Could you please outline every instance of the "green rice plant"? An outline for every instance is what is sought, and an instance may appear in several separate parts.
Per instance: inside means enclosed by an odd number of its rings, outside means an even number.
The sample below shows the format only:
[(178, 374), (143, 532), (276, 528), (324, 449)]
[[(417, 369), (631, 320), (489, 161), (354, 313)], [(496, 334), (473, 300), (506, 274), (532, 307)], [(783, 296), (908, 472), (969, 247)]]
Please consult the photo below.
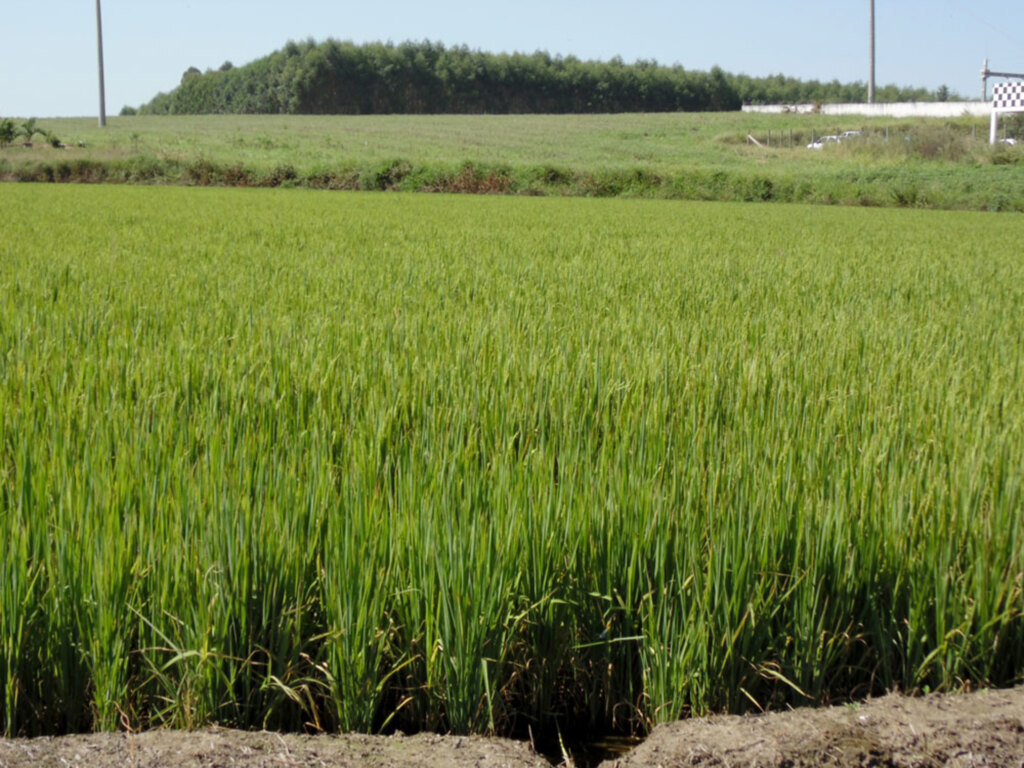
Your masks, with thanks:
[[(3, 628), (0, 652), (4, 664), (0, 669), (3, 691), (0, 714), (5, 734), (18, 734), (34, 725), (27, 716), (35, 690), (36, 679), (31, 645), (28, 641), (39, 625), (40, 586), (39, 581), (40, 572), (30, 547), (31, 539), (26, 521), (18, 515), (11, 515), (9, 526), (4, 528), (4, 540), (7, 544), (0, 582)], [(16, 501), (7, 499), (4, 506), (16, 510)], [(10, 487), (5, 482), (5, 491)]]
[[(336, 509), (328, 516), (327, 537), (323, 552), (323, 604), (326, 623), (334, 630), (325, 638), (330, 695), (338, 725), (346, 732), (370, 732), (378, 724), (388, 685), (407, 663), (402, 650), (392, 650), (396, 632), (395, 618), (388, 613), (393, 597), (387, 591), (396, 588), (394, 532), (380, 527), (380, 509), (369, 503), (372, 496), (359, 487), (358, 473), (344, 495), (348, 503)], [(346, 453), (339, 445), (340, 438), (334, 434), (334, 463), (331, 474), (343, 472)]]
[(993, 215), (632, 201), (335, 194), (296, 190), (46, 187), (0, 186), (5, 225), (0, 254), (0, 529), (7, 545), (0, 556), (0, 719), (7, 734), (211, 724), (296, 730), (443, 730), (510, 734), (634, 730), (688, 715), (838, 701), (897, 688), (910, 691), (1013, 684), (1024, 670), (1020, 448), (1023, 443), (1020, 222)]

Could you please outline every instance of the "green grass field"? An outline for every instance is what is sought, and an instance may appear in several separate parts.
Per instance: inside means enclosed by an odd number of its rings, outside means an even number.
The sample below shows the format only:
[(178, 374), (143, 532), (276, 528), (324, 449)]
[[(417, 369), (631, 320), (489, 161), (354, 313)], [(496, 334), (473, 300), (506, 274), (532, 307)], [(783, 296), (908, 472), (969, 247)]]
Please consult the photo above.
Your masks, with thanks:
[[(615, 196), (734, 201), (770, 201), (984, 210), (1024, 210), (1023, 148), (987, 146), (987, 122), (981, 119), (931, 120), (891, 120), (811, 115), (699, 114), (681, 113), (640, 115), (424, 116), (301, 117), (285, 116), (118, 117), (103, 131), (90, 119), (40, 120), (68, 146), (58, 151), (37, 142), (31, 149), (15, 144), (0, 151), (0, 179), (15, 180), (250, 186), (297, 186), (340, 189), (385, 189), (588, 196)], [(865, 130), (864, 139), (820, 152), (805, 149), (812, 136), (853, 129)], [(766, 145), (761, 147), (747, 142), (748, 133)]]
[(836, 701), (897, 687), (908, 691), (1012, 683), (1024, 676), (1024, 532), (1022, 528), (1024, 221), (988, 214), (635, 201), (350, 194), (306, 191), (3, 185), (0, 266), (0, 728), (7, 735), (166, 725), (373, 730), (389, 726), (513, 734), (581, 723), (595, 731), (644, 727), (690, 714)]

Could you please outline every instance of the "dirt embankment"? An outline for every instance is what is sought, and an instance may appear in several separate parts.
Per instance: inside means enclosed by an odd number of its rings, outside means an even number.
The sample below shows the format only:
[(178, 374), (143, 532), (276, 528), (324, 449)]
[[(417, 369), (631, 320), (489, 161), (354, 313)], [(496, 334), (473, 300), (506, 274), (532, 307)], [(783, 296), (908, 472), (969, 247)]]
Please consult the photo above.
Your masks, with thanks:
[[(1024, 686), (1012, 690), (979, 692), (965, 695), (910, 698), (893, 695), (856, 705), (742, 717), (723, 716), (659, 726), (645, 742), (623, 757), (603, 763), (602, 768), (709, 766), (797, 767), (802, 766), (886, 766), (922, 768), (936, 766), (1010, 766), (1024, 768)], [(0, 740), (0, 768), (295, 768), (307, 766), (338, 768), (344, 766), (450, 768), (548, 768), (549, 763), (527, 744), (498, 739), (428, 735), (380, 737), (360, 736), (299, 736), (212, 729), (191, 733), (156, 731), (139, 734), (109, 734), (25, 740)]]
[(1024, 686), (1011, 690), (978, 692), (971, 694), (913, 698), (891, 695), (861, 704), (742, 717), (726, 716), (675, 723), (657, 728), (648, 739), (616, 764), (618, 768), (700, 766), (746, 766), (792, 768), (807, 766), (889, 766), (901, 768), (928, 768), (942, 766), (992, 766), (1024, 768)]
[(500, 739), (430, 735), (377, 737), (359, 735), (323, 736), (246, 732), (223, 729), (209, 729), (197, 732), (155, 731), (138, 734), (110, 734), (25, 740), (0, 741), (0, 768), (202, 768), (339, 768), (353, 766), (372, 768), (408, 767), (415, 768), (473, 768), (486, 766), (516, 768), (550, 768), (550, 764), (531, 750), (528, 744)]

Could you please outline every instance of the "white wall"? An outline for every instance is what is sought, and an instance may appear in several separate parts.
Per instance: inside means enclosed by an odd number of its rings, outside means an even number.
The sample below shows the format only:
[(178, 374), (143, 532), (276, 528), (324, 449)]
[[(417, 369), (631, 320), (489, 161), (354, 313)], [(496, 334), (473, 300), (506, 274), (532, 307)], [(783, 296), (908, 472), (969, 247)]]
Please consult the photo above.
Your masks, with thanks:
[[(916, 102), (868, 104), (864, 103), (822, 104), (818, 113), (825, 115), (854, 115), (903, 118), (908, 117), (959, 117), (965, 115), (988, 117), (992, 113), (991, 103), (975, 101), (965, 102)], [(807, 114), (816, 112), (815, 105), (802, 104), (798, 105), (744, 105), (743, 112), (750, 112), (776, 114), (789, 112), (794, 113)]]

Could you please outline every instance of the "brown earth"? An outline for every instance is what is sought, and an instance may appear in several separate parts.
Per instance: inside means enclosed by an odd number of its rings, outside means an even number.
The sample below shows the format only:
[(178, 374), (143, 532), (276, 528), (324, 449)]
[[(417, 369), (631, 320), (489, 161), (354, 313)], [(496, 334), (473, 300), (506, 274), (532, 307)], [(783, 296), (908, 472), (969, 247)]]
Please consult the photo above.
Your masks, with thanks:
[(223, 729), (209, 729), (195, 732), (153, 731), (137, 734), (101, 734), (82, 736), (0, 741), (0, 768), (226, 768), (339, 768), (351, 766), (382, 768), (393, 766), (432, 768), (550, 768), (550, 763), (532, 752), (528, 744), (500, 739), (428, 735), (377, 737), (358, 735), (332, 736), (304, 736), (263, 732), (246, 732)]
[[(887, 766), (924, 768), (934, 766), (1010, 766), (1024, 768), (1024, 687), (1008, 690), (916, 698), (892, 695), (855, 705), (750, 716), (722, 716), (658, 726), (648, 739), (624, 756), (604, 762), (601, 768), (635, 768), (639, 766), (771, 766), (795, 768), (802, 766)], [(162, 731), (0, 741), (0, 768), (296, 768), (303, 765), (339, 768), (344, 766), (450, 768), (548, 768), (549, 763), (524, 743), (498, 739), (428, 735), (379, 737), (361, 736), (305, 736), (209, 729), (190, 733)]]
[(797, 768), (804, 766), (889, 766), (901, 768), (927, 768), (942, 766), (977, 766), (1024, 767), (1024, 687), (1008, 690), (915, 698), (892, 695), (855, 705), (741, 717), (725, 716), (681, 722), (657, 727), (648, 739), (621, 760), (604, 764), (603, 768), (703, 766), (744, 766)]

